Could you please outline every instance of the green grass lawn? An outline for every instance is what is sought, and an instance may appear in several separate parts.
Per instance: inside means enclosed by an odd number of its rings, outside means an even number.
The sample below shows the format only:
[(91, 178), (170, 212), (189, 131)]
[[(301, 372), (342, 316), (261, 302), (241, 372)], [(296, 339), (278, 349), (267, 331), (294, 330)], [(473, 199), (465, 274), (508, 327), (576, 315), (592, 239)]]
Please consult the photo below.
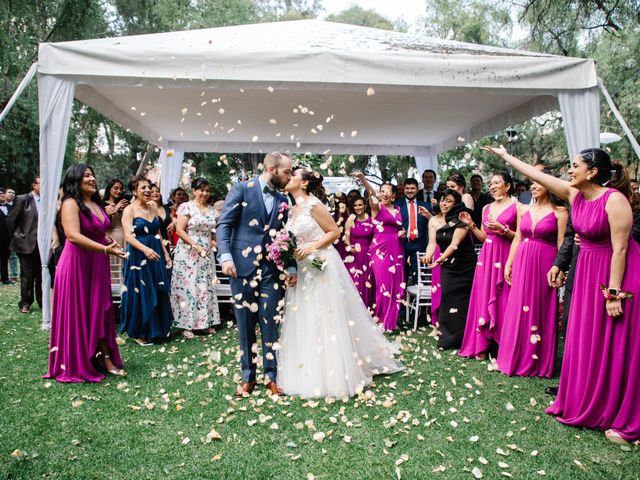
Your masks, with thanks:
[(0, 478), (131, 479), (213, 479), (232, 478), (263, 479), (349, 479), (438, 478), (443, 479), (508, 477), (570, 479), (587, 478), (640, 479), (640, 446), (621, 447), (608, 442), (601, 433), (563, 426), (543, 412), (550, 399), (543, 391), (550, 381), (507, 377), (487, 370), (488, 362), (466, 361), (451, 353), (439, 353), (427, 330), (401, 334), (406, 372), (378, 379), (371, 389), (373, 398), (331, 402), (284, 398), (274, 403), (260, 387), (251, 398), (238, 401), (232, 398), (239, 374), (235, 331), (231, 325), (214, 335), (185, 341), (178, 337), (161, 346), (143, 348), (128, 342), (120, 348), (129, 376), (125, 379), (109, 377), (101, 384), (60, 384), (40, 378), (47, 368), (48, 333), (40, 330), (40, 310), (24, 315), (17, 312), (18, 287), (0, 287)]

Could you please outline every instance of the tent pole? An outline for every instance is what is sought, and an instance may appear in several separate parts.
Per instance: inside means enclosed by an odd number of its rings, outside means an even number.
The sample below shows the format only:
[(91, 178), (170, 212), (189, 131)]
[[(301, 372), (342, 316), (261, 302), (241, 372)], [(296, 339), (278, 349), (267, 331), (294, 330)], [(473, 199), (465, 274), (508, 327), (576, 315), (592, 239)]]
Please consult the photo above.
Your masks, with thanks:
[(632, 133), (627, 124), (615, 105), (612, 99), (603, 83), (602, 79), (598, 77), (598, 85), (608, 104), (622, 128), (630, 142), (632, 147), (639, 159), (640, 159), (640, 146), (635, 138)]
[(20, 83), (3, 110), (0, 114), (0, 124), (9, 113), (9, 112), (24, 90), (28, 85), (33, 78), (37, 70), (38, 63), (36, 62), (32, 64), (27, 73)]

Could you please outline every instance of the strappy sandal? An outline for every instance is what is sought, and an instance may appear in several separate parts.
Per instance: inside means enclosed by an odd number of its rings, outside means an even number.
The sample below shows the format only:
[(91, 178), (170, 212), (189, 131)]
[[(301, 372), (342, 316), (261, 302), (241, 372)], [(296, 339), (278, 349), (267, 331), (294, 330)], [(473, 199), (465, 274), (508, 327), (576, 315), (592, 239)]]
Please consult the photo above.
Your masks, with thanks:
[(182, 335), (185, 339), (193, 339), (195, 338), (195, 334), (190, 330), (183, 330)]
[(617, 444), (622, 445), (627, 445), (629, 442), (624, 439), (621, 435), (614, 430), (613, 429), (609, 429), (605, 431), (605, 437), (610, 441)]
[[(112, 369), (106, 369), (106, 365), (105, 367), (106, 371), (110, 374), (116, 376), (124, 377), (127, 376), (127, 372), (123, 369), (114, 368)], [(105, 361), (108, 359), (112, 358), (108, 355), (104, 356)]]

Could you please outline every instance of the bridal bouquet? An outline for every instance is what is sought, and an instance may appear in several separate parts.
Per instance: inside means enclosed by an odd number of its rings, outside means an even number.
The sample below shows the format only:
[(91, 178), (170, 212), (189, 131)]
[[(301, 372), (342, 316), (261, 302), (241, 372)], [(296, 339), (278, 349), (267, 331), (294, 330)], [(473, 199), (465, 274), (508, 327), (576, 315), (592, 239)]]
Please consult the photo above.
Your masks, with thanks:
[[(294, 255), (297, 248), (297, 240), (295, 236), (292, 232), (283, 229), (276, 234), (271, 243), (266, 246), (267, 256), (271, 261), (273, 261), (280, 270), (285, 271), (288, 263), (295, 259)], [(326, 266), (326, 259), (321, 256), (311, 255), (308, 257), (311, 261), (311, 266), (321, 272), (325, 270)]]
[(268, 258), (275, 263), (280, 270), (285, 271), (286, 269), (286, 264), (293, 260), (295, 251), (297, 248), (297, 242), (294, 234), (286, 230), (280, 230), (275, 236), (272, 242), (266, 246), (267, 254)]

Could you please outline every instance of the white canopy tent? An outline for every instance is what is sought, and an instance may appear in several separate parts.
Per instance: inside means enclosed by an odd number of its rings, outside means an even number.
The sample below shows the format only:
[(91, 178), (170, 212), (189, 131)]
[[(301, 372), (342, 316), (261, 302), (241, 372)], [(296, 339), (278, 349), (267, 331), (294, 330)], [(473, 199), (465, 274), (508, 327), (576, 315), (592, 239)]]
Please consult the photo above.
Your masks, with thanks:
[[(161, 187), (164, 196), (178, 181), (183, 154), (187, 151), (238, 152), (266, 152), (274, 150), (325, 153), (415, 155), (418, 169), (436, 166), (436, 154), (560, 106), (564, 117), (567, 140), (571, 156), (582, 148), (598, 145), (600, 114), (594, 61), (425, 38), (408, 34), (313, 20), (304, 20), (40, 45), (38, 64), (41, 127), (40, 164), (43, 205), (39, 226), (39, 244), (44, 266), (46, 263), (73, 97), (161, 147)], [(46, 268), (43, 272), (43, 288), (47, 296), (50, 284)], [(48, 302), (45, 298), (43, 318), (46, 327), (49, 317)]]

